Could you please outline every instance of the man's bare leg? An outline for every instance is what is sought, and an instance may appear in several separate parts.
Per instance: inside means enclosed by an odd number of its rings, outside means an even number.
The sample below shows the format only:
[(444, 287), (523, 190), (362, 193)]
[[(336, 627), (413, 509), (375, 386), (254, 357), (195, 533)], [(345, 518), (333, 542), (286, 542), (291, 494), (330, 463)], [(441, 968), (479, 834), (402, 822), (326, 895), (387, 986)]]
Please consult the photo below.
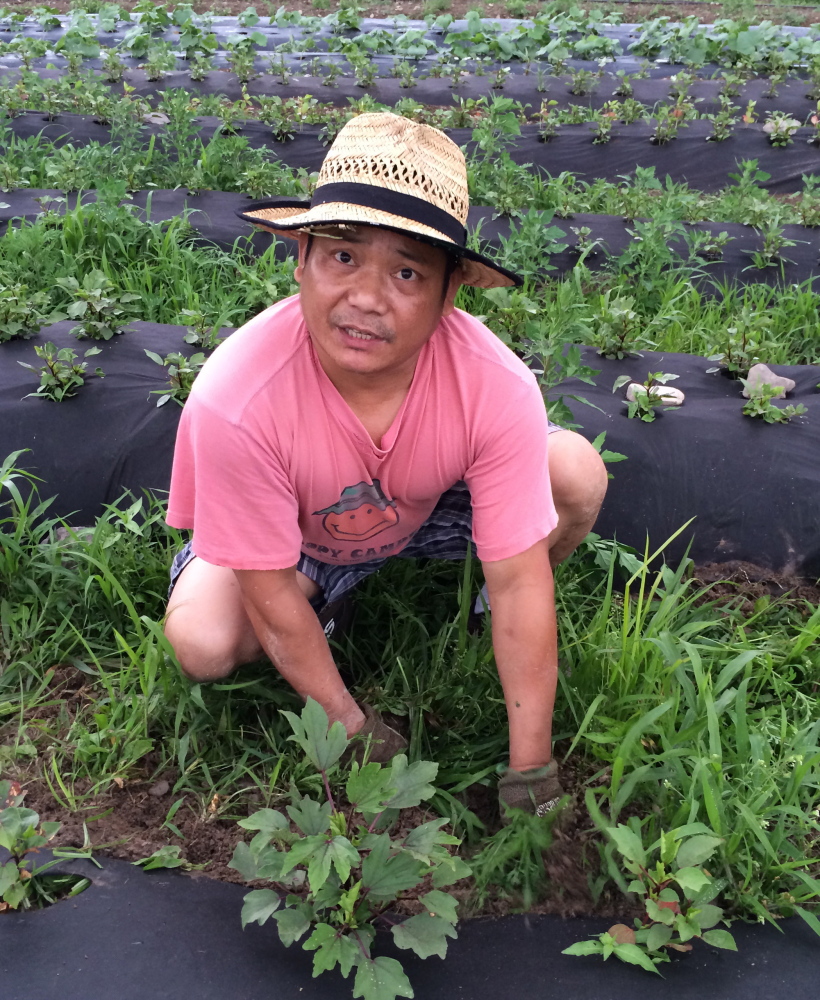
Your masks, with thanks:
[[(218, 680), (227, 676), (239, 665), (261, 659), (265, 654), (247, 613), (234, 570), (213, 565), (197, 557), (188, 564), (178, 578), (168, 603), (166, 614), (165, 633), (172, 645), (183, 672), (192, 680), (205, 682)], [(298, 571), (297, 580), (304, 594), (310, 599), (320, 592), (318, 585)]]
[(559, 519), (557, 526), (549, 536), (550, 562), (554, 567), (568, 557), (578, 546), (592, 529), (599, 513), (608, 486), (608, 474), (600, 455), (581, 434), (564, 430), (549, 435), (549, 470), (554, 502)]

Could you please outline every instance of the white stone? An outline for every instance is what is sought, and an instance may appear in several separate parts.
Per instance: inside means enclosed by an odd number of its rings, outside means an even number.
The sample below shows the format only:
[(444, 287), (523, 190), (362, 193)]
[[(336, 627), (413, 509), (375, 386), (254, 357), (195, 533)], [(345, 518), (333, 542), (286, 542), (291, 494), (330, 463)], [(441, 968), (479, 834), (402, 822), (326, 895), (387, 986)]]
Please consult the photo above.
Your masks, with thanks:
[[(672, 406), (678, 406), (682, 405), (685, 399), (684, 393), (680, 390), (674, 387), (665, 385), (655, 385), (649, 391), (650, 395), (657, 397), (662, 399), (665, 405)], [(636, 396), (646, 394), (646, 389), (641, 383), (630, 383), (627, 388), (626, 393), (626, 399), (631, 402), (635, 401)]]
[(783, 398), (794, 389), (796, 384), (794, 380), (774, 373), (767, 365), (760, 363), (751, 367), (742, 394), (744, 398), (750, 398), (750, 390), (756, 389), (765, 384), (777, 387), (781, 390), (775, 398)]

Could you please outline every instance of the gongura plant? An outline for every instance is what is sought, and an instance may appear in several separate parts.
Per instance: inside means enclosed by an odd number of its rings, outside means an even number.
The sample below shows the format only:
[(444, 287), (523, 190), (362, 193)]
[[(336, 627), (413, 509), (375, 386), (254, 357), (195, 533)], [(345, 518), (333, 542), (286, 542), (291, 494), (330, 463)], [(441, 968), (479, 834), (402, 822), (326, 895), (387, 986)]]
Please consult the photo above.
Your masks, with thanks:
[[(51, 342), (35, 346), (35, 352), (45, 363), (40, 367), (21, 361), (17, 363), (30, 370), (40, 377), (40, 385), (36, 391), (27, 395), (59, 402), (65, 399), (74, 396), (87, 377), (87, 361), (79, 362), (76, 352), (70, 348), (59, 349)], [(93, 347), (84, 352), (84, 358), (101, 353), (101, 348)], [(93, 374), (102, 378), (104, 374), (101, 368), (96, 368)]]
[(674, 374), (658, 372), (649, 374), (643, 383), (635, 383), (630, 375), (623, 375), (618, 377), (613, 384), (612, 391), (614, 392), (625, 385), (633, 384), (632, 398), (628, 399), (627, 410), (627, 416), (631, 418), (637, 417), (644, 422), (652, 422), (657, 418), (656, 410), (673, 408), (679, 404), (670, 402), (669, 394), (665, 393), (663, 387), (666, 383), (679, 378)]
[(83, 320), (80, 324), (72, 329), (71, 333), (80, 338), (86, 337), (97, 340), (109, 340), (114, 336), (122, 333), (125, 327), (133, 320), (136, 313), (135, 304), (141, 296), (134, 293), (120, 293), (102, 271), (95, 269), (86, 273), (80, 283), (74, 276), (58, 279), (57, 283), (73, 300), (65, 310), (70, 318)]
[(38, 813), (23, 806), (24, 794), (18, 782), (0, 781), (0, 847), (7, 851), (11, 857), (4, 863), (0, 863), (0, 912), (45, 906), (62, 897), (76, 895), (91, 884), (87, 878), (69, 874), (46, 874), (66, 857), (89, 857), (88, 850), (56, 853), (55, 858), (41, 865), (32, 865), (33, 857), (55, 837), (62, 825), (55, 822), (41, 822)]
[[(326, 713), (310, 698), (300, 716), (284, 712), (293, 730), (293, 739), (322, 777), (323, 798), (293, 795), (286, 812), (265, 808), (240, 821), (240, 826), (256, 834), (250, 842), (238, 844), (230, 865), (248, 881), (267, 880), (273, 887), (254, 889), (245, 896), (241, 918), (243, 926), (275, 919), (281, 943), (289, 946), (306, 937), (301, 947), (313, 953), (314, 976), (338, 967), (345, 978), (355, 969), (354, 996), (370, 1000), (386, 1000), (413, 996), (412, 987), (398, 959), (372, 955), (378, 927), (390, 928), (394, 944), (423, 958), (446, 955), (448, 939), (455, 938), (458, 902), (445, 888), (470, 873), (469, 867), (449, 850), (459, 840), (443, 830), (448, 820), (435, 819), (407, 831), (398, 827), (399, 810), (415, 807), (432, 796), (438, 765), (428, 761), (409, 762), (404, 754), (397, 755), (390, 764), (352, 762), (346, 770), (343, 799), (331, 786), (349, 742), (339, 721), (329, 727)], [(402, 919), (387, 915), (400, 899), (418, 900), (420, 912)]]

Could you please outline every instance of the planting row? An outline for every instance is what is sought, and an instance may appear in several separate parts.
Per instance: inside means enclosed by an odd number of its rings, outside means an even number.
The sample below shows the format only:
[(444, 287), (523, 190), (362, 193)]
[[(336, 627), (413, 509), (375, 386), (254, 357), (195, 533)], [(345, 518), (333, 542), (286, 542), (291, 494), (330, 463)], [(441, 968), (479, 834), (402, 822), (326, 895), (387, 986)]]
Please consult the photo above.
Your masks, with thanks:
[[(815, 531), (820, 514), (820, 471), (812, 458), (820, 447), (820, 366), (781, 367), (777, 374), (793, 380), (787, 401), (772, 402), (772, 394), (749, 386), (750, 354), (726, 353), (716, 363), (697, 357), (633, 349), (641, 341), (629, 299), (607, 295), (599, 317), (598, 334), (608, 331), (609, 342), (600, 348), (570, 349), (569, 355), (535, 351), (533, 362), (552, 400), (553, 413), (568, 412), (591, 440), (605, 431), (607, 447), (629, 456), (611, 485), (599, 531), (641, 549), (647, 532), (654, 539), (667, 539), (697, 510), (693, 559), (708, 562), (719, 549), (725, 557), (779, 566), (781, 539), (770, 530), (772, 488), (789, 514), (789, 535), (795, 573), (820, 576), (820, 548)], [(85, 349), (75, 338), (76, 325), (68, 320), (41, 331), (45, 344), (33, 346), (19, 341), (3, 345), (0, 372), (0, 454), (31, 447), (23, 465), (42, 479), (41, 491), (60, 493), (49, 515), (70, 516), (72, 524), (93, 524), (104, 503), (113, 503), (125, 489), (165, 491), (168, 487), (179, 406), (160, 406), (168, 400), (183, 403), (206, 354), (191, 355), (191, 342), (211, 347), (221, 331), (134, 323), (124, 335)], [(82, 308), (73, 310), (86, 337), (99, 337), (116, 329), (130, 303), (128, 295), (115, 296), (99, 274), (71, 289)], [(672, 380), (686, 398), (682, 406), (664, 410), (667, 400), (652, 388)], [(628, 406), (618, 388), (623, 382), (646, 383), (648, 390)], [(514, 297), (488, 297), (508, 313), (517, 306)], [(688, 535), (669, 554), (676, 562), (689, 540)], [(49, 399), (66, 401), (56, 421)], [(657, 455), (674, 453), (677, 460), (658, 464)], [(748, 377), (746, 382), (722, 376), (740, 372)], [(745, 384), (750, 400), (740, 394)]]
[[(714, 137), (713, 122), (684, 121), (673, 116), (625, 125), (605, 116), (586, 126), (563, 125), (551, 116), (539, 125), (520, 124), (510, 105), (496, 101), (474, 129), (446, 129), (472, 161), (486, 166), (486, 180), (496, 179), (486, 190), (472, 190), (473, 203), (493, 204), (502, 212), (518, 211), (527, 201), (522, 190), (535, 184), (527, 175), (572, 173), (582, 163), (581, 176), (615, 182), (639, 168), (655, 168), (658, 174), (708, 193), (726, 186), (742, 161), (756, 159), (764, 187), (781, 194), (801, 191), (805, 177), (820, 169), (820, 147), (815, 144), (817, 133), (787, 118), (773, 119), (767, 124), (746, 124), (705, 146), (704, 141)], [(157, 148), (164, 149), (163, 170), (172, 161), (187, 165), (173, 184), (152, 181), (166, 187), (185, 182), (191, 187), (226, 188), (225, 183), (208, 183), (203, 176), (203, 143), (222, 133), (219, 149), (235, 158), (251, 148), (260, 151), (252, 165), (258, 168), (245, 186), (247, 192), (294, 194), (306, 188), (270, 187), (283, 182), (282, 169), (318, 171), (329, 144), (352, 112), (318, 107), (308, 100), (303, 117), (326, 122), (322, 125), (271, 126), (239, 116), (252, 110), (243, 102), (218, 118), (196, 114), (188, 94), (174, 91), (163, 102), (161, 112), (142, 115), (126, 101), (115, 107), (110, 125), (88, 116), (25, 113), (7, 122), (0, 141), (4, 154), (0, 170), (0, 188), (24, 187), (28, 183), (72, 189), (94, 185), (97, 176), (110, 176), (112, 151), (101, 148), (111, 144), (143, 178), (125, 176), (131, 191), (145, 186)], [(47, 165), (40, 160), (44, 140), (61, 150), (69, 144), (72, 148)], [(71, 162), (76, 168), (70, 182), (56, 180), (53, 173)], [(424, 108), (404, 108), (412, 117), (437, 119)], [(113, 163), (114, 176), (123, 176), (124, 166)], [(272, 157), (277, 165), (262, 168)], [(301, 103), (288, 104), (288, 114)], [(27, 173), (44, 179), (37, 184)]]
[(460, 22), (448, 14), (412, 22), (400, 15), (388, 20), (363, 20), (352, 6), (320, 18), (282, 10), (265, 20), (252, 7), (235, 19), (196, 14), (187, 4), (170, 10), (145, 1), (130, 16), (115, 4), (107, 4), (95, 15), (78, 10), (66, 19), (42, 9), (35, 23), (7, 10), (0, 14), (0, 35), (21, 48), (97, 57), (101, 47), (117, 47), (142, 59), (159, 41), (191, 60), (206, 57), (221, 49), (235, 52), (268, 49), (281, 52), (340, 52), (358, 58), (372, 54), (392, 55), (404, 59), (418, 59), (440, 50), (448, 60), (518, 61), (528, 65), (538, 61), (561, 62), (571, 58), (589, 61), (612, 60), (627, 55), (631, 63), (640, 57), (693, 66), (709, 64), (744, 67), (777, 74), (808, 66), (820, 56), (820, 37), (816, 30), (724, 19), (702, 26), (694, 16), (677, 23), (663, 16), (639, 25), (620, 25), (619, 13), (571, 11), (522, 21), (484, 20), (473, 10)]
[(680, 117), (745, 115), (789, 114), (807, 122), (816, 113), (820, 90), (820, 60), (806, 81), (789, 77), (761, 79), (746, 73), (724, 71), (709, 78), (687, 71), (659, 77), (643, 69), (632, 71), (543, 66), (533, 70), (503, 66), (493, 69), (373, 58), (358, 62), (342, 59), (285, 57), (252, 58), (243, 63), (220, 54), (190, 66), (170, 52), (157, 50), (148, 60), (123, 59), (112, 49), (103, 60), (90, 60), (87, 66), (71, 65), (65, 60), (22, 59), (0, 56), (0, 77), (4, 86), (3, 106), (11, 113), (26, 105), (79, 111), (78, 102), (104, 102), (107, 96), (131, 94), (160, 98), (165, 89), (185, 87), (198, 95), (223, 95), (233, 100), (240, 98), (317, 96), (330, 103), (342, 105), (365, 95), (390, 106), (408, 97), (435, 105), (457, 105), (479, 98), (510, 97), (535, 112), (546, 102), (556, 102), (560, 107), (614, 110), (617, 117), (624, 103), (634, 118), (650, 114), (659, 103), (672, 103)]

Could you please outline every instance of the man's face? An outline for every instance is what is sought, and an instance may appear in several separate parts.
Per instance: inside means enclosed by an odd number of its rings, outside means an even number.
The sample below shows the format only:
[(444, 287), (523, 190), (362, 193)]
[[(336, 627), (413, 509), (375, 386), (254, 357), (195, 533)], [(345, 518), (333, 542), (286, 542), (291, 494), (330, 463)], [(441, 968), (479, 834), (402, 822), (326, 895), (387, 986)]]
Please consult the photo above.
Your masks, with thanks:
[(342, 239), (315, 234), (307, 261), (305, 257), (308, 236), (299, 233), (299, 263), (294, 274), (301, 287), (302, 310), (319, 359), (329, 377), (362, 376), (368, 381), (413, 370), (419, 353), (443, 317), (452, 313), (454, 298), (461, 282), (458, 269), (444, 292), (446, 254), (442, 249), (387, 230), (363, 226), (345, 230), (331, 230)]

